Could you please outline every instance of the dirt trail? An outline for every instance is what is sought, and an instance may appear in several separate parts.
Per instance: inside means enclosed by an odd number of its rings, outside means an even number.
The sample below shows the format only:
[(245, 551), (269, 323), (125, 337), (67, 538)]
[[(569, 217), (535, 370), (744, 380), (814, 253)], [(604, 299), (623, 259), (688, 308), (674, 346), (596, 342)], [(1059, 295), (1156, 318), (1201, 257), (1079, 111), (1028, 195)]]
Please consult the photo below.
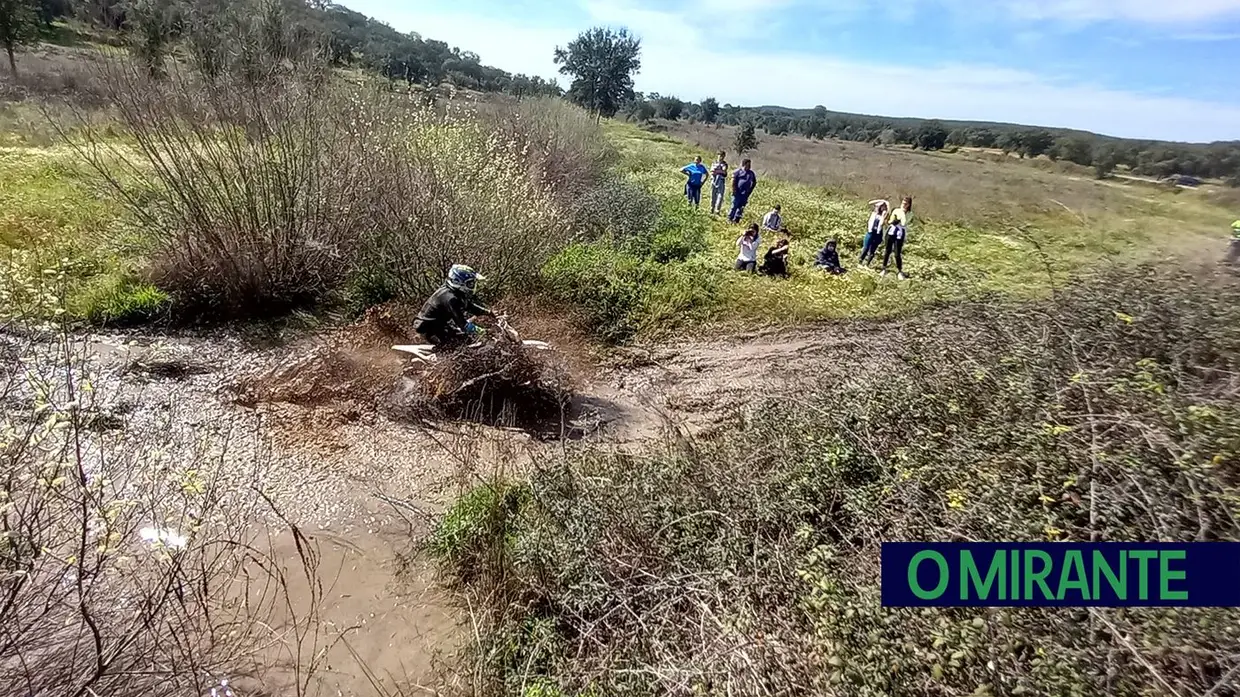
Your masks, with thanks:
[[(254, 478), (281, 510), (320, 545), (327, 588), (322, 617), (350, 638), (331, 650), (324, 694), (365, 694), (372, 691), (359, 663), (390, 687), (434, 684), (444, 676), (436, 673), (435, 648), (451, 655), (460, 638), (459, 613), (436, 593), (428, 570), (407, 560), (413, 538), (426, 532), (430, 515), (495, 469), (516, 470), (562, 446), (519, 431), (468, 424), (431, 424), (394, 419), (355, 395), (379, 392), (400, 380), (405, 365), (382, 349), (392, 337), (381, 331), (343, 348), (337, 337), (312, 337), (279, 349), (255, 349), (233, 336), (155, 338), (95, 335), (87, 338), (100, 406), (118, 439), (134, 447), (189, 448), (209, 440), (218, 444), (218, 476), (243, 488)], [(783, 331), (625, 351), (602, 366), (575, 349), (567, 358), (578, 373), (578, 393), (567, 419), (573, 438), (591, 447), (632, 448), (665, 436), (668, 423), (693, 433), (706, 433), (755, 394), (798, 379), (806, 367), (846, 353), (865, 352), (864, 334), (828, 327)], [(236, 387), (276, 373), (292, 378), (283, 388), (257, 397)]]

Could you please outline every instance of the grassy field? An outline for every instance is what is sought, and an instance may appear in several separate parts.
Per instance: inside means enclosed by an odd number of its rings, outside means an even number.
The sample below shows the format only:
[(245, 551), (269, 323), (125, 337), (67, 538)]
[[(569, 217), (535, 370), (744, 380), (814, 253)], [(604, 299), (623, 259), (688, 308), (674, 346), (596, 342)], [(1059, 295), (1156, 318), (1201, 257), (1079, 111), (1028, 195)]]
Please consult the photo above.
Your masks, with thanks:
[[(668, 263), (629, 259), (597, 272), (604, 281), (642, 266), (641, 278), (615, 292), (641, 298), (607, 312), (631, 315), (637, 333), (652, 336), (710, 324), (750, 326), (904, 314), (932, 304), (994, 292), (1017, 298), (1038, 297), (1080, 271), (1175, 253), (1218, 254), (1229, 213), (1199, 193), (1095, 181), (1082, 172), (1044, 171), (1027, 163), (995, 161), (976, 154), (927, 153), (853, 143), (764, 136), (753, 158), (760, 182), (746, 214), (748, 223), (779, 203), (792, 236), (792, 279), (777, 280), (731, 272), (739, 228), (703, 211), (693, 214), (682, 201), (683, 176), (677, 170), (699, 153), (708, 163), (718, 149), (732, 150), (733, 129), (674, 123), (667, 132), (654, 132), (621, 122), (604, 122), (605, 135), (621, 154), (619, 168), (628, 189), (616, 189), (614, 206), (634, 196), (650, 198), (663, 207), (662, 226), (684, 236), (704, 235), (704, 244), (691, 243), (683, 256)], [(136, 310), (139, 319), (161, 295), (145, 281), (153, 242), (62, 137), (54, 124), (86, 123), (95, 134), (115, 142), (122, 132), (111, 113), (97, 105), (36, 100), (29, 85), (42, 84), (27, 75), (21, 100), (12, 95), (0, 107), (0, 241), (13, 265), (36, 275), (51, 265), (62, 267), (67, 305), (73, 314), (100, 322)], [(905, 252), (907, 282), (855, 266), (871, 197), (898, 201), (903, 195), (914, 195), (916, 219)], [(42, 66), (51, 95), (67, 93), (91, 79), (74, 64), (70, 49), (53, 47), (27, 61), (33, 75)], [(830, 277), (811, 268), (815, 252), (830, 238), (837, 239), (847, 276)], [(638, 225), (604, 207), (613, 227)], [(641, 234), (632, 230), (614, 230), (612, 234)]]
[[(1018, 163), (993, 163), (949, 155), (887, 150), (853, 143), (815, 142), (786, 137), (763, 139), (757, 152), (749, 153), (760, 181), (745, 215), (748, 224), (779, 203), (792, 236), (794, 274), (788, 282), (727, 272), (722, 279), (719, 318), (778, 323), (902, 313), (930, 303), (953, 300), (981, 292), (998, 292), (1017, 297), (1037, 297), (1081, 270), (1180, 251), (1191, 254), (1219, 252), (1227, 213), (1197, 196), (1128, 187), (1043, 171)], [(684, 124), (671, 133), (650, 132), (628, 124), (611, 123), (607, 130), (622, 152), (630, 174), (668, 201), (680, 197), (684, 183), (678, 169), (699, 153), (707, 163), (718, 149), (730, 150), (731, 131)], [(877, 197), (897, 201), (904, 195), (914, 195), (916, 219), (904, 254), (910, 281), (854, 268), (869, 211), (864, 201)], [(711, 217), (707, 268), (729, 270), (740, 228)], [(811, 269), (815, 252), (830, 238), (838, 239), (842, 259), (851, 272), (843, 277), (829, 277)]]

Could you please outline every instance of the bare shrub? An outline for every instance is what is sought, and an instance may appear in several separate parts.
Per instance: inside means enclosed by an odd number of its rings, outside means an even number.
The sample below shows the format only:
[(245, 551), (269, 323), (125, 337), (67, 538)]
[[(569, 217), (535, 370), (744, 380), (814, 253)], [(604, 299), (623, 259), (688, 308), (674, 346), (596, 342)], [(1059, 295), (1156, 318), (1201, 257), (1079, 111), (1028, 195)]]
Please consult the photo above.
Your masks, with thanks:
[(262, 469), (224, 476), (221, 462), (229, 443), (189, 450), (186, 459), (160, 456), (151, 443), (172, 455), (185, 434), (127, 434), (109, 427), (102, 434), (93, 381), (81, 346), (61, 332), (53, 343), (18, 339), (5, 328), (3, 335), (13, 340), (13, 360), (5, 360), (0, 395), (5, 440), (0, 462), (0, 693), (38, 695), (201, 695), (227, 684), (260, 686), (277, 677), (299, 695), (311, 692), (325, 630), (315, 621), (318, 605), (317, 581), (294, 593), (299, 578), (316, 579), (315, 548), (294, 529), (303, 556), (292, 562), (274, 556), (266, 533), (243, 531), (271, 512), (255, 492)]
[(155, 285), (174, 294), (182, 317), (262, 317), (327, 300), (345, 299), (362, 306), (394, 298), (421, 299), (439, 284), (451, 263), (466, 263), (485, 270), (489, 293), (529, 290), (543, 261), (583, 233), (568, 217), (558, 192), (561, 182), (602, 178), (598, 128), (552, 108), (499, 130), (469, 109), (423, 106), (416, 97), (326, 76), (315, 59), (264, 72), (245, 63), (212, 75), (181, 71), (155, 81), (138, 62), (108, 61), (102, 80), (125, 128), (121, 140), (87, 129), (76, 145), (152, 236), (158, 251), (149, 273)]
[(1158, 267), (1093, 279), (1036, 305), (981, 301), (906, 322), (890, 345), (872, 345), (859, 363), (846, 353), (823, 360), (844, 362), (811, 392), (777, 396), (736, 417), (735, 427), (713, 441), (689, 442), (638, 457), (585, 450), (547, 464), (522, 483), (497, 478), (450, 509), (429, 544), (475, 613), (479, 636), (471, 655), (475, 690), (493, 694), (526, 694), (535, 689), (606, 694), (895, 695), (984, 694), (1231, 694), (1240, 670), (1240, 616), (1235, 608), (1086, 610), (1018, 609), (884, 609), (879, 604), (879, 543), (886, 540), (1239, 540), (1236, 430), (1240, 425), (1240, 281), (1229, 275)]
[(373, 301), (395, 297), (421, 300), (440, 284), (451, 263), (467, 263), (488, 275), (486, 293), (528, 290), (536, 278), (539, 265), (578, 235), (562, 218), (561, 212), (519, 143), (486, 127), (470, 110), (450, 110), (440, 113), (424, 109), (405, 111), (387, 108), (375, 111), (355, 110), (354, 114), (374, 114), (375, 121), (365, 126), (372, 135), (361, 152), (370, 168), (369, 191), (352, 206), (363, 229), (358, 239), (355, 283), (368, 286)]
[(422, 401), (404, 405), (415, 410), (420, 407), (439, 417), (470, 420), (493, 425), (517, 427), (534, 431), (561, 431), (572, 390), (566, 371), (560, 366), (541, 359), (518, 346), (501, 343), (491, 343), (449, 354), (428, 368), (421, 376)]
[(540, 184), (561, 198), (574, 198), (598, 184), (619, 160), (619, 155), (591, 117), (583, 110), (560, 99), (545, 97), (514, 102), (502, 101), (480, 107), (484, 121), (495, 128), (520, 149), (537, 172)]

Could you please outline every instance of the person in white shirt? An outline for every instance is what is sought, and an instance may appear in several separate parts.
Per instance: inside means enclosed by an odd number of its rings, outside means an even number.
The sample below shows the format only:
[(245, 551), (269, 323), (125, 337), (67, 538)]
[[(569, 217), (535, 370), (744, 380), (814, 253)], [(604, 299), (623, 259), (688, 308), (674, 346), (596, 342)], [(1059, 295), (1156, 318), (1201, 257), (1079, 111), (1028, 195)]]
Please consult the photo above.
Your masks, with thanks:
[(863, 242), (863, 247), (859, 263), (866, 266), (873, 260), (884, 238), (884, 227), (889, 207), (888, 200), (876, 200), (869, 202), (874, 208), (867, 224), (867, 229)]
[(739, 251), (734, 269), (741, 271), (756, 272), (757, 262), (757, 252), (761, 242), (761, 235), (757, 224), (753, 223), (736, 242)]
[(781, 206), (777, 205), (763, 217), (763, 227), (768, 230), (778, 232), (782, 230), (782, 225)]

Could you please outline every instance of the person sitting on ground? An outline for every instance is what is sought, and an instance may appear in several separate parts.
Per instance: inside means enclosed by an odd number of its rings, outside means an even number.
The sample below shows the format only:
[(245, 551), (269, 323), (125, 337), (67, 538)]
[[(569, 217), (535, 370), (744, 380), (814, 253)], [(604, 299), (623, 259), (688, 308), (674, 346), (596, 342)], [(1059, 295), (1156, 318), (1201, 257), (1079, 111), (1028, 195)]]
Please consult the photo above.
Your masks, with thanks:
[(874, 208), (867, 224), (867, 231), (863, 239), (862, 252), (858, 263), (867, 266), (871, 263), (883, 241), (884, 223), (890, 206), (887, 200), (877, 200), (869, 202)]
[(833, 239), (827, 241), (824, 247), (818, 252), (815, 264), (816, 267), (836, 275), (842, 274), (847, 271), (841, 266), (837, 249), (837, 241)]
[(790, 250), (790, 243), (786, 238), (780, 240), (766, 252), (763, 264), (759, 271), (769, 276), (788, 278), (790, 274), (788, 268), (788, 257)]
[(739, 251), (735, 266), (736, 270), (752, 272), (756, 272), (756, 263), (757, 251), (761, 242), (761, 237), (758, 225), (755, 223), (750, 225), (743, 235), (736, 241)]
[(777, 205), (763, 217), (763, 227), (767, 230), (774, 232), (780, 232), (782, 227), (782, 223), (781, 206)]
[(905, 197), (900, 208), (893, 210), (889, 218), (890, 225), (887, 236), (882, 270), (880, 275), (885, 276), (890, 259), (894, 251), (899, 279), (903, 280), (907, 278), (903, 271), (902, 260), (902, 252), (906, 237), (908, 225), (911, 223), (913, 198)]
[(756, 176), (751, 167), (750, 159), (744, 159), (739, 167), (734, 171), (732, 181), (732, 207), (728, 217), (730, 222), (737, 224), (741, 222), (744, 210), (756, 186), (757, 181)]
[(474, 295), (477, 282), (486, 279), (468, 266), (457, 264), (450, 268), (445, 284), (435, 291), (425, 303), (414, 324), (414, 330), (439, 351), (462, 346), (468, 342), (474, 329), (466, 314), (494, 317), (494, 313), (476, 301)]
[(694, 158), (694, 162), (682, 168), (681, 172), (687, 176), (686, 189), (686, 197), (689, 203), (696, 207), (700, 207), (701, 195), (701, 190), (708, 172), (706, 168), (702, 163), (702, 158), (698, 156)]

